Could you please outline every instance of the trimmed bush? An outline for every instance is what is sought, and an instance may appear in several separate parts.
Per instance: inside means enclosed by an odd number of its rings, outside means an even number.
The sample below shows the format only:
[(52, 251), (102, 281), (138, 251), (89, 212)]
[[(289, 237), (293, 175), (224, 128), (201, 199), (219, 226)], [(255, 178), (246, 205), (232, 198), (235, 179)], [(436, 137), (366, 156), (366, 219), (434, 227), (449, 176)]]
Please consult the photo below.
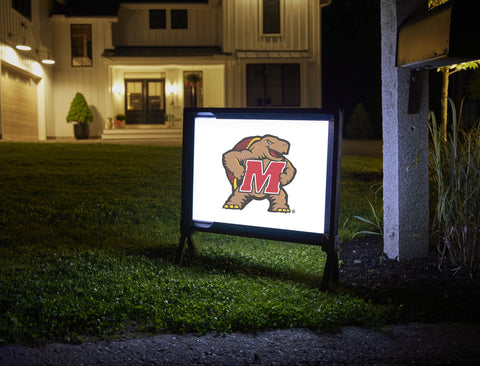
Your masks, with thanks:
[(370, 121), (370, 117), (363, 103), (360, 103), (355, 106), (352, 115), (347, 124), (345, 128), (346, 133), (348, 138), (355, 139), (368, 139), (372, 138), (373, 134), (373, 128)]
[(70, 106), (69, 112), (66, 118), (67, 122), (90, 123), (93, 121), (93, 116), (89, 107), (84, 97), (81, 93), (77, 92)]

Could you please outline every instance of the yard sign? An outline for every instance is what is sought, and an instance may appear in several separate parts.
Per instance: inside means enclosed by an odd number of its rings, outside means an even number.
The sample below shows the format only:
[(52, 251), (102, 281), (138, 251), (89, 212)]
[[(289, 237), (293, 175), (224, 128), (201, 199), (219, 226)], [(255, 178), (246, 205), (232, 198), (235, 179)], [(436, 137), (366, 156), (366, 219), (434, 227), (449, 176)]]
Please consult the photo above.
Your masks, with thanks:
[(251, 109), (185, 108), (183, 140), (181, 237), (176, 260), (181, 264), (186, 245), (193, 247), (191, 236), (194, 231), (202, 231), (319, 245), (327, 252), (327, 263), (321, 286), (327, 288), (330, 277), (338, 278), (338, 263), (336, 251), (338, 212), (338, 186), (340, 163), (340, 120), (336, 123), (334, 117), (317, 109)]

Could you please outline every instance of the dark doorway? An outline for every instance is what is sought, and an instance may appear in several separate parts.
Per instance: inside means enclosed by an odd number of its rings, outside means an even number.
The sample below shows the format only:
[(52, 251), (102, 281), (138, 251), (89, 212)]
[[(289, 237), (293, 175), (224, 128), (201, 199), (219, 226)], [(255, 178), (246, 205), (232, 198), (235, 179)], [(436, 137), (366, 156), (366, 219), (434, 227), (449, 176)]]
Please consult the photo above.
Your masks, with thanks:
[(125, 79), (125, 95), (126, 117), (126, 124), (165, 124), (165, 79)]

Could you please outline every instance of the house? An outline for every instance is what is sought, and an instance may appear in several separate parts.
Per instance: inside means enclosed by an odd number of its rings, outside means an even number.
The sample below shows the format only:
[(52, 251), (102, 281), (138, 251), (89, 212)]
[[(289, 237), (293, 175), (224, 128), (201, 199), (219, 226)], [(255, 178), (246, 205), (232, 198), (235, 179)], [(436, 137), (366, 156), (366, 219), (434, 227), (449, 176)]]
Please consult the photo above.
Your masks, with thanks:
[[(65, 120), (71, 102), (77, 91), (84, 95), (94, 115), (94, 121), (90, 126), (90, 136), (107, 139), (122, 138), (159, 138), (181, 135), (183, 107), (321, 107), (321, 10), (331, 0), (238, 0), (140, 1), (106, 0), (102, 1), (0, 0), (0, 19), (1, 99), (0, 126), (3, 139), (54, 139), (73, 138), (73, 128)], [(113, 128), (118, 115), (124, 115), (126, 120), (121, 128)], [(19, 50), (15, 48), (18, 43), (30, 44), (31, 50)], [(55, 64), (44, 64), (48, 60), (54, 60)]]

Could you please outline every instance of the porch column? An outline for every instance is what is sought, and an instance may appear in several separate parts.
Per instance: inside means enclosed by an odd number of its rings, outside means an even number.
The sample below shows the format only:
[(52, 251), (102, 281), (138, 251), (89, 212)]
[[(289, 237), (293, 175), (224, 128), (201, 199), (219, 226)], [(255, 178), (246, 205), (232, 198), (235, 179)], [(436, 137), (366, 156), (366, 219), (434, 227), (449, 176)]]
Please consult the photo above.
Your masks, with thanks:
[(429, 205), (428, 158), (428, 75), (426, 71), (420, 71), (419, 87), (417, 93), (420, 103), (418, 113), (408, 114), (408, 107), (411, 70), (396, 67), (396, 55), (397, 31), (402, 22), (421, 6), (427, 7), (427, 0), (381, 0), (381, 53), (383, 129), (383, 160), (384, 236), (384, 251), (389, 258), (400, 260), (425, 256), (428, 252)]

